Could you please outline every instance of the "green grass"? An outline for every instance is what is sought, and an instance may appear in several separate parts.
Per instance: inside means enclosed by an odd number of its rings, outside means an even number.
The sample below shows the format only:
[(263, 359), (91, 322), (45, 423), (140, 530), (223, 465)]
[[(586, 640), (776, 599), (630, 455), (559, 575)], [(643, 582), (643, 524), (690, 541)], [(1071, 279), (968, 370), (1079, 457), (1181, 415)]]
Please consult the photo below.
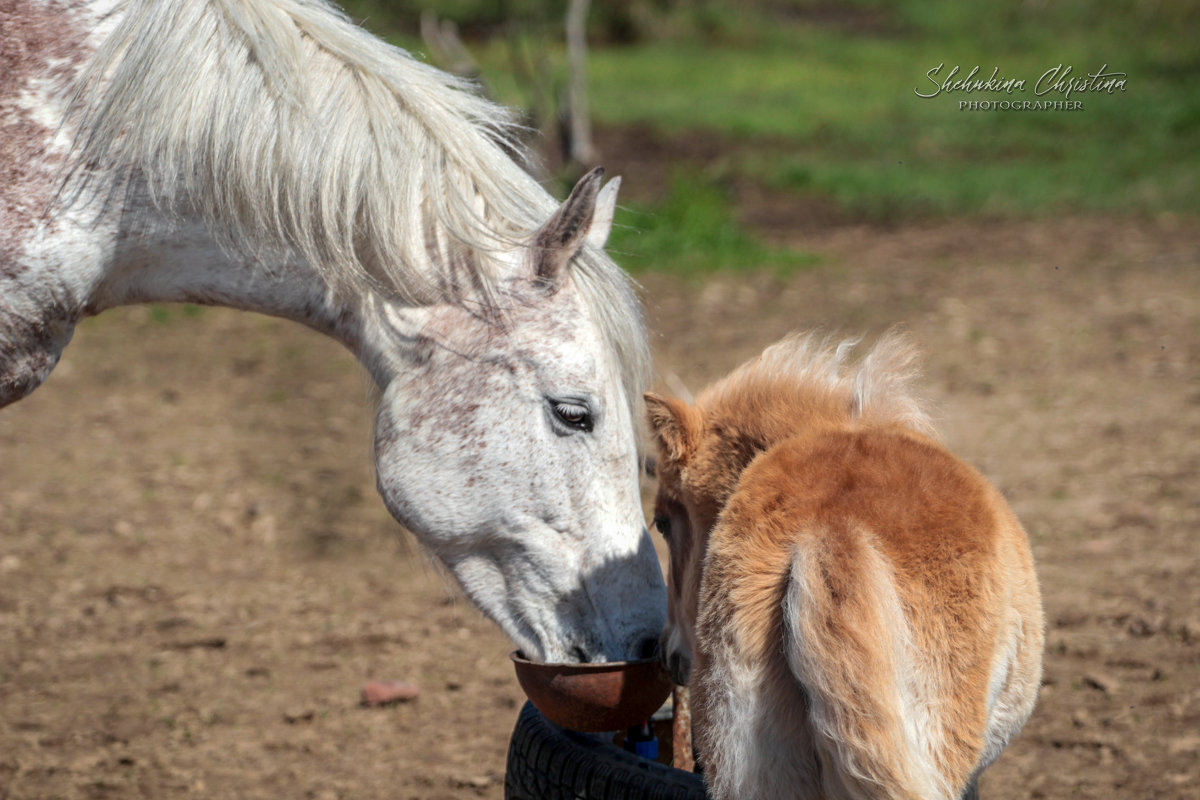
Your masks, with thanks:
[(735, 219), (730, 201), (720, 187), (698, 176), (679, 172), (673, 176), (668, 195), (662, 203), (652, 208), (622, 207), (618, 209), (608, 249), (630, 271), (654, 270), (690, 274), (751, 269), (787, 270), (814, 264), (818, 260), (813, 255), (785, 249), (768, 247), (742, 229)]
[(175, 317), (176, 312), (186, 318), (197, 318), (203, 315), (206, 309), (202, 306), (188, 303), (167, 305), (153, 304), (147, 307), (147, 316), (150, 322), (157, 324), (170, 324)]
[[(753, 180), (781, 190), (831, 199), (850, 216), (885, 221), (930, 217), (1051, 217), (1063, 213), (1197, 214), (1200, 210), (1200, 5), (1192, 0), (1065, 0), (1037, 3), (1001, 0), (984, 5), (935, 0), (856, 0), (836, 6), (816, 0), (741, 3), (735, 13), (718, 1), (641, 4), (655, 15), (630, 45), (594, 44), (589, 57), (590, 104), (595, 121), (602, 125), (648, 124), (680, 139), (699, 133), (720, 143), (722, 167), (701, 172), (710, 179), (677, 178), (662, 206), (624, 210), (612, 241), (630, 267), (695, 271), (804, 263), (806, 256), (768, 249), (741, 228), (714, 176)], [(520, 2), (445, 0), (408, 5), (357, 0), (352, 14), (371, 12), (398, 36), (413, 35), (417, 5), (438, 7), (470, 29), (487, 30), (507, 7), (529, 18), (528, 46), (563, 74), (563, 62), (554, 13), (534, 14)], [(1076, 77), (1103, 66), (1128, 74), (1126, 92), (1077, 95), (1082, 111), (959, 111), (957, 100), (1036, 100), (1032, 85), (1044, 71), (1059, 64), (1073, 65)], [(933, 88), (925, 73), (939, 64), (955, 65), (1027, 80), (1026, 92), (1012, 95), (974, 94), (921, 98), (913, 91)], [(504, 40), (468, 42), (496, 96), (511, 105), (527, 102), (527, 93), (511, 73), (512, 55)], [(616, 12), (592, 10), (595, 32), (602, 40)]]
[[(597, 120), (607, 124), (649, 123), (681, 136), (697, 128), (727, 137), (735, 171), (778, 187), (829, 196), (850, 211), (872, 218), (942, 215), (1047, 215), (1065, 211), (1143, 213), (1200, 211), (1200, 49), (1173, 46), (1190, 32), (1160, 33), (1157, 47), (1146, 47), (1131, 30), (1122, 35), (1117, 21), (1084, 30), (1058, 18), (1043, 21), (1061, 34), (1050, 36), (1034, 19), (999, 33), (1005, 15), (958, 14), (938, 19), (932, 33), (912, 32), (886, 36), (845, 33), (801, 24), (768, 29), (754, 45), (720, 46), (693, 40), (655, 41), (629, 48), (596, 50), (591, 59), (592, 110)], [(957, 100), (1039, 100), (1032, 85), (1048, 68), (1069, 63), (1078, 77), (1104, 65), (1129, 74), (1125, 93), (1073, 95), (1084, 105), (1081, 111), (959, 111)], [(915, 96), (934, 88), (924, 73), (941, 63), (962, 66), (962, 75), (978, 64), (986, 75), (997, 65), (1004, 76), (1027, 80), (1026, 92), (1002, 96), (990, 94)]]

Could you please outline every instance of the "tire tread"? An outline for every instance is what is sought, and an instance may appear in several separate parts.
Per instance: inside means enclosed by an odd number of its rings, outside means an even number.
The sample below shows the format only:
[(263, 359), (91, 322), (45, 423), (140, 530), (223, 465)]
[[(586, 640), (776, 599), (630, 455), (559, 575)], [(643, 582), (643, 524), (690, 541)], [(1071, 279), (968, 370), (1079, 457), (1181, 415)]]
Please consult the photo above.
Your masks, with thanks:
[(708, 800), (703, 781), (699, 776), (641, 758), (595, 738), (560, 728), (547, 720), (527, 701), (519, 714), (509, 746), (505, 783), (505, 800)]

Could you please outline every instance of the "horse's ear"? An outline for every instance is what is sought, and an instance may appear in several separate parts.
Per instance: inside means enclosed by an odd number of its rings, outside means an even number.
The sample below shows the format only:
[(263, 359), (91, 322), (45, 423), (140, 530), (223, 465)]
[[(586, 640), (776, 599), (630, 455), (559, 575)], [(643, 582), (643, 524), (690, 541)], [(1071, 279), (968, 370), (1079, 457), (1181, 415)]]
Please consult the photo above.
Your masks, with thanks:
[(622, 179), (618, 176), (611, 179), (600, 191), (597, 197), (593, 219), (586, 237), (587, 243), (598, 249), (604, 249), (611, 232), (616, 206), (617, 197)]
[(611, 228), (619, 179), (615, 179), (601, 190), (603, 168), (597, 166), (579, 180), (568, 197), (556, 212), (535, 234), (533, 245), (537, 280), (556, 287), (565, 276), (567, 267), (585, 242), (602, 248)]
[(698, 411), (678, 398), (663, 397), (647, 392), (644, 396), (649, 424), (663, 462), (682, 463), (686, 462), (699, 437), (701, 421)]

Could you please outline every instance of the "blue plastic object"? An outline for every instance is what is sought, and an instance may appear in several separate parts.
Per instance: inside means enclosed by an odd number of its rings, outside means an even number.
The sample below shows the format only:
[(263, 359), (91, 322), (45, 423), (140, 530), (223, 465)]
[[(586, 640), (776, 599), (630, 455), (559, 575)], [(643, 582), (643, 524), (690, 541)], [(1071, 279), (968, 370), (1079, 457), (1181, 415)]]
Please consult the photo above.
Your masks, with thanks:
[(657, 760), (658, 754), (658, 741), (654, 733), (653, 726), (649, 721), (628, 729), (624, 745), (626, 750), (646, 759)]

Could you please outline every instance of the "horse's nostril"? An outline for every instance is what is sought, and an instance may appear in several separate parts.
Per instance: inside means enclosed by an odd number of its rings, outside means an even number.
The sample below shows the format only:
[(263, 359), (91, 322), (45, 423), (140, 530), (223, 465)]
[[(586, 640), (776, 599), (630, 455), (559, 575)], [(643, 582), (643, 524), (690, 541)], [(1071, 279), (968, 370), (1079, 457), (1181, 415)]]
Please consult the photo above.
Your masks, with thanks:
[(576, 663), (589, 663), (590, 660), (587, 654), (581, 646), (576, 645), (571, 647), (569, 651), (569, 655), (572, 661)]

